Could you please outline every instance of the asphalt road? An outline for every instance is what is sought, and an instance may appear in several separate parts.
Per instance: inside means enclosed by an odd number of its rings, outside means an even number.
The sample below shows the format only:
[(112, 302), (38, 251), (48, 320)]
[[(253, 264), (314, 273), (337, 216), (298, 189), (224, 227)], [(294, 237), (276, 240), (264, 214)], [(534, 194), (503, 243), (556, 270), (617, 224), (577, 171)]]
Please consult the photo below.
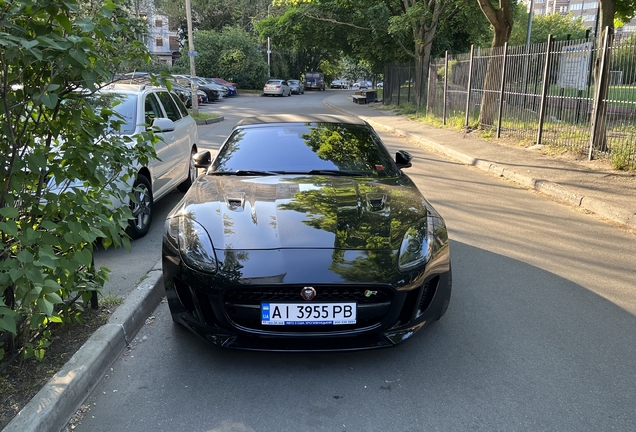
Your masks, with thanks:
[[(185, 431), (189, 432), (332, 431), (621, 431), (636, 430), (636, 345), (635, 240), (631, 234), (470, 167), (455, 163), (387, 134), (380, 134), (390, 150), (407, 149), (414, 154), (414, 166), (407, 172), (444, 217), (449, 228), (454, 276), (453, 296), (447, 315), (402, 345), (392, 349), (353, 353), (307, 354), (256, 353), (221, 350), (207, 345), (171, 321), (166, 303), (160, 305), (127, 352), (123, 354), (85, 402), (92, 407), (75, 431)], [(239, 97), (212, 106), (227, 119), (199, 130), (209, 149), (215, 149), (239, 117), (261, 113), (328, 112), (321, 101), (330, 91), (286, 98)], [(134, 243), (132, 254), (122, 254), (123, 267), (113, 267), (113, 275), (136, 282), (136, 264), (150, 258), (148, 269), (160, 258), (160, 224), (156, 224), (147, 238)]]

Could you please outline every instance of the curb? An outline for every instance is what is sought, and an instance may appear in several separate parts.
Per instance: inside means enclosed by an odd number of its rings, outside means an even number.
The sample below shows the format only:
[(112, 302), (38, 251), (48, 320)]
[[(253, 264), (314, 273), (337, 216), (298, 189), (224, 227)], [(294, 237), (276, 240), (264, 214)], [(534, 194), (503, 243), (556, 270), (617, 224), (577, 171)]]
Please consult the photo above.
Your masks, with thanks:
[(578, 195), (567, 188), (557, 183), (532, 177), (519, 173), (507, 166), (494, 164), (491, 162), (470, 156), (418, 135), (391, 127), (367, 117), (361, 116), (329, 103), (326, 99), (322, 101), (327, 107), (348, 115), (360, 118), (368, 123), (374, 128), (381, 129), (445, 155), (450, 158), (512, 181), (520, 185), (537, 191), (549, 196), (563, 203), (584, 209), (625, 227), (632, 229), (636, 228), (636, 213), (607, 203), (596, 198)]
[(224, 121), (224, 117), (222, 116), (217, 117), (208, 119), (206, 119), (196, 120), (196, 124), (199, 125), (204, 125), (216, 123), (223, 121)]
[(114, 361), (129, 344), (144, 324), (146, 319), (157, 308), (164, 294), (160, 259), (145, 277), (126, 298), (105, 324), (98, 329), (71, 358), (10, 422), (2, 432), (24, 432), (57, 431), (62, 430)]

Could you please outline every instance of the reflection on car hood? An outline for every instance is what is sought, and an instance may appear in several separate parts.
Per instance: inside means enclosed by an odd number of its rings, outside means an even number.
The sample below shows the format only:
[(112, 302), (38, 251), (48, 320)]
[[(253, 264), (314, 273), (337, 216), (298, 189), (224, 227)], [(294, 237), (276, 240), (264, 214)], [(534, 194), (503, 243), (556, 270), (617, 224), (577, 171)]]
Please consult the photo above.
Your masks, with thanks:
[(405, 230), (427, 215), (429, 205), (408, 177), (382, 179), (372, 178), (321, 176), (292, 176), (240, 177), (207, 175), (198, 179), (169, 217), (179, 214), (195, 219), (208, 231), (216, 249), (251, 250), (293, 248), (358, 249), (399, 249)]

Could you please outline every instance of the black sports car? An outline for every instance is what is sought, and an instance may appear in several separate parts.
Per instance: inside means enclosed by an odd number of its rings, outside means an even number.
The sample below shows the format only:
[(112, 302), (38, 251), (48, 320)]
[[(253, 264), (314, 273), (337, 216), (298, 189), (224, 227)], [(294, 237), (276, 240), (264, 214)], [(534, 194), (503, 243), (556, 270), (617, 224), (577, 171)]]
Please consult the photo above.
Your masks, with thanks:
[(402, 170), (411, 166), (411, 155), (400, 150), (393, 161), (377, 134), (366, 122), (347, 117), (323, 115), (279, 115), (248, 118), (238, 122), (212, 162), (209, 151), (195, 156), (196, 166), (207, 169), (167, 217), (162, 252), (163, 269), (166, 292), (173, 319), (218, 346), (246, 349), (300, 351), (344, 350), (392, 346), (411, 337), (421, 327), (444, 316), (451, 297), (451, 267), (447, 231), (443, 220)]

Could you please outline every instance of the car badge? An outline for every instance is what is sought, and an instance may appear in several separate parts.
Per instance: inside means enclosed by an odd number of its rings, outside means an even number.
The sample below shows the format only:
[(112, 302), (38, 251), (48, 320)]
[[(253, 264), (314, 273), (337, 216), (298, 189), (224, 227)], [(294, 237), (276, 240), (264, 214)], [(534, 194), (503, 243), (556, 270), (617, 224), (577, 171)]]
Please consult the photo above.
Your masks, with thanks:
[(301, 291), (301, 296), (304, 300), (309, 301), (313, 300), (316, 296), (316, 290), (312, 287), (304, 287)]
[(365, 297), (369, 297), (373, 295), (376, 295), (377, 293), (377, 291), (365, 290), (364, 295)]

